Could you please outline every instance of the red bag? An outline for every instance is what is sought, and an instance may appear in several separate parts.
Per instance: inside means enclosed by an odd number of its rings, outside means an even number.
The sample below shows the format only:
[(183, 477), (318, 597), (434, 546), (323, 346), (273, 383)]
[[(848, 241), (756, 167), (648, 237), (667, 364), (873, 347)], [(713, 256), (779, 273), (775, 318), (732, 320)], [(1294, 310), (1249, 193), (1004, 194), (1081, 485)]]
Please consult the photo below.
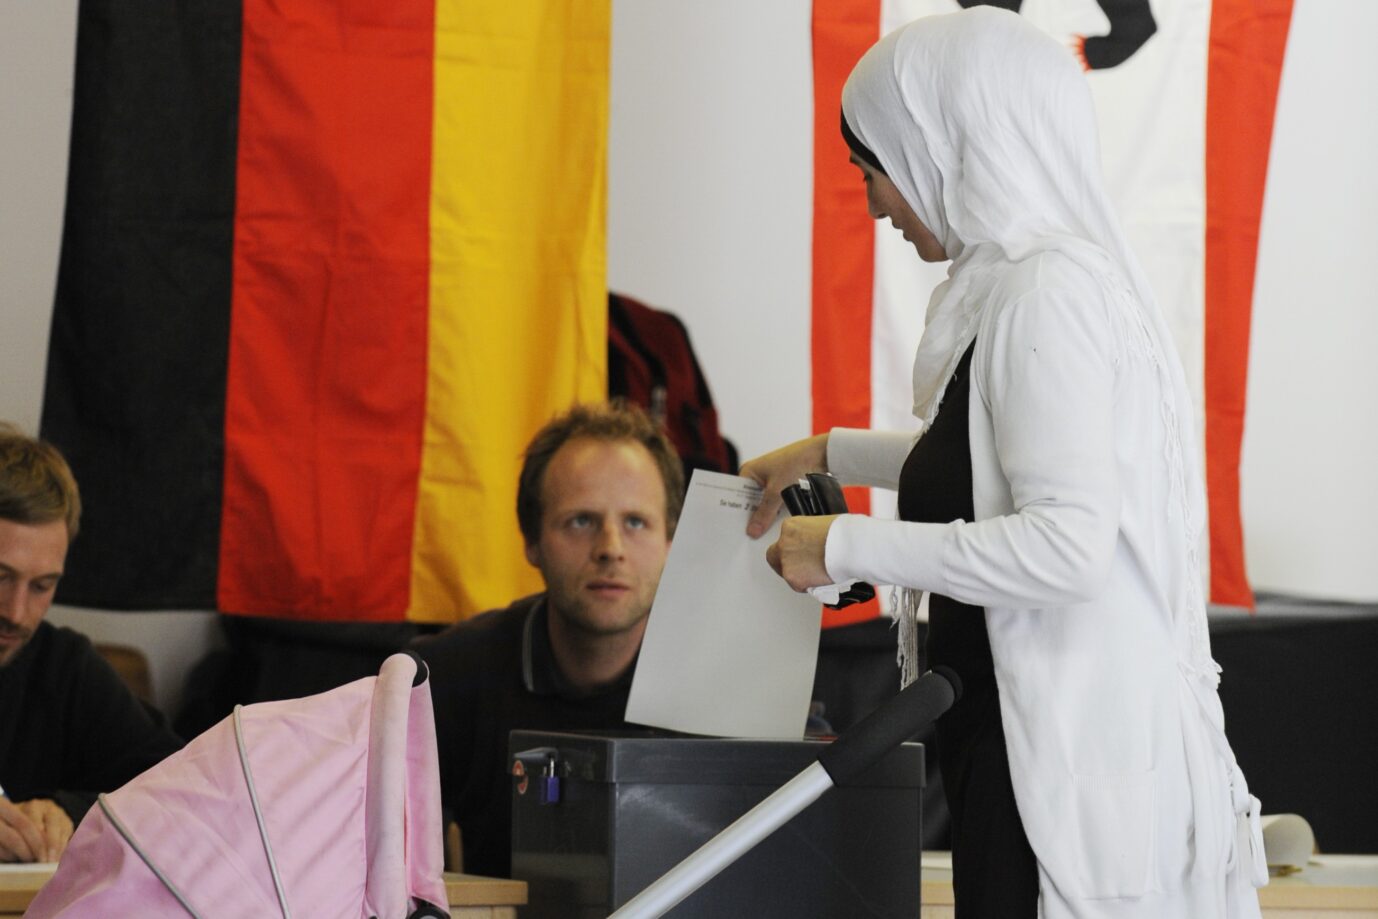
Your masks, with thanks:
[(608, 350), (609, 397), (622, 397), (646, 409), (652, 418), (663, 427), (685, 464), (686, 479), (693, 468), (736, 474), (738, 462), (736, 449), (719, 431), (717, 414), (705, 379), (693, 351), (686, 328), (675, 315), (648, 306), (625, 295), (609, 293)]

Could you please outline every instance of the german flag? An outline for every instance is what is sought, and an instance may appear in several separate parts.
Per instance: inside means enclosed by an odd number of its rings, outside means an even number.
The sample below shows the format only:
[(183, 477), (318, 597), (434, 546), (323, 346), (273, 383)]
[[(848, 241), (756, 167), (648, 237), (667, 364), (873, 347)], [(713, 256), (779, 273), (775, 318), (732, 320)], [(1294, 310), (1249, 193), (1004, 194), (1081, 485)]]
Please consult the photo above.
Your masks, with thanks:
[(515, 521), (515, 483), (523, 444), (548, 417), (574, 402), (606, 393), (606, 171), (610, 6), (605, 0), (387, 0), (293, 0), (151, 5), (87, 0), (80, 3), (70, 176), (41, 430), (68, 455), (84, 492), (85, 515), (59, 601), (115, 609), (202, 609), (314, 619), (450, 621), (540, 588), (538, 575), (526, 565)]

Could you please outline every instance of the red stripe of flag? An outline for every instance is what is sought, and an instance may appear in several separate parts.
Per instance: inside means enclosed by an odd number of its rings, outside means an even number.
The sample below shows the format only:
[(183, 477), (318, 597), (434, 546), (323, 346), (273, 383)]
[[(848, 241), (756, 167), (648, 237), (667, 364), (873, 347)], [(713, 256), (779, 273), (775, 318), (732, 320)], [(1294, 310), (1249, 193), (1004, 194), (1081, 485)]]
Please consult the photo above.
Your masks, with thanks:
[[(874, 264), (874, 226), (867, 213), (865, 190), (840, 133), (841, 91), (856, 61), (879, 39), (880, 0), (816, 0), (813, 17), (814, 99), (814, 193), (812, 309), (812, 391), (813, 431), (818, 432), (839, 426), (868, 429), (872, 424), (871, 383), (871, 343)], [(824, 625), (829, 627), (875, 617), (878, 605), (868, 602), (839, 611), (825, 610)], [(870, 507), (868, 490), (852, 487), (847, 496), (850, 510), (866, 514)]]
[(218, 593), (220, 609), (254, 614), (337, 615), (341, 606), (364, 618), (401, 618), (408, 603), (413, 521), (425, 402), (434, 0), (392, 0), (385, 4), (336, 3), (332, 0), (244, 0), (230, 356), (226, 408), (224, 494)]
[(1207, 90), (1204, 378), (1206, 483), (1210, 513), (1211, 599), (1216, 603), (1253, 607), (1253, 596), (1246, 576), (1240, 508), (1239, 466), (1244, 422), (1251, 316), (1260, 223), (1276, 101), (1293, 0), (1214, 0), (1212, 7)]

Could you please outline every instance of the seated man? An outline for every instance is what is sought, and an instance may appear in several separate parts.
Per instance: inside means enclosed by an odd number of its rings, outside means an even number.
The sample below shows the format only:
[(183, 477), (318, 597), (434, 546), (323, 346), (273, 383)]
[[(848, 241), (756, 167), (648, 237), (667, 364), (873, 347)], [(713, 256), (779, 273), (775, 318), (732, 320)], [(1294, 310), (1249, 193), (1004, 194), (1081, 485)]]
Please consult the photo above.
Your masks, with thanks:
[(637, 407), (579, 406), (545, 426), (529, 444), (519, 482), (517, 511), (528, 560), (541, 571), (547, 591), (486, 613), (416, 643), (416, 649), (430, 666), (438, 738), (443, 802), (462, 828), (465, 872), (502, 877), (510, 875), (511, 789), (507, 768), (508, 733), (515, 728), (550, 730), (626, 728), (624, 717), (634, 663), (683, 500), (682, 463), (664, 434)]
[(68, 547), (77, 532), (80, 512), (79, 492), (68, 465), (53, 447), (23, 435), (11, 425), (0, 423), (0, 789), (0, 862), (56, 861), (98, 792), (112, 791), (183, 745), (177, 737), (156, 722), (82, 634), (43, 622), (62, 572)]

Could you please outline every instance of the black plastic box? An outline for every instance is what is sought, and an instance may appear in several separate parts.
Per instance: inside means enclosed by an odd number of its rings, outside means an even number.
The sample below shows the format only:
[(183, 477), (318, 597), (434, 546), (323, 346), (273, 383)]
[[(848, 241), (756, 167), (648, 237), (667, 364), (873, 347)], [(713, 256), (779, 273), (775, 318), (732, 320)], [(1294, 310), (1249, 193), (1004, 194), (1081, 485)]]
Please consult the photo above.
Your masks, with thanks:
[[(513, 876), (529, 883), (529, 905), (521, 911), (525, 919), (605, 917), (815, 760), (823, 743), (514, 731), (509, 741), (509, 766), (520, 752), (549, 747), (559, 783), (557, 802), (541, 803), (544, 783), (535, 767), (513, 780)], [(920, 905), (921, 798), (924, 782), (924, 748), (909, 742), (893, 750), (850, 786), (833, 788), (667, 914), (673, 917), (898, 917), (915, 919)]]

